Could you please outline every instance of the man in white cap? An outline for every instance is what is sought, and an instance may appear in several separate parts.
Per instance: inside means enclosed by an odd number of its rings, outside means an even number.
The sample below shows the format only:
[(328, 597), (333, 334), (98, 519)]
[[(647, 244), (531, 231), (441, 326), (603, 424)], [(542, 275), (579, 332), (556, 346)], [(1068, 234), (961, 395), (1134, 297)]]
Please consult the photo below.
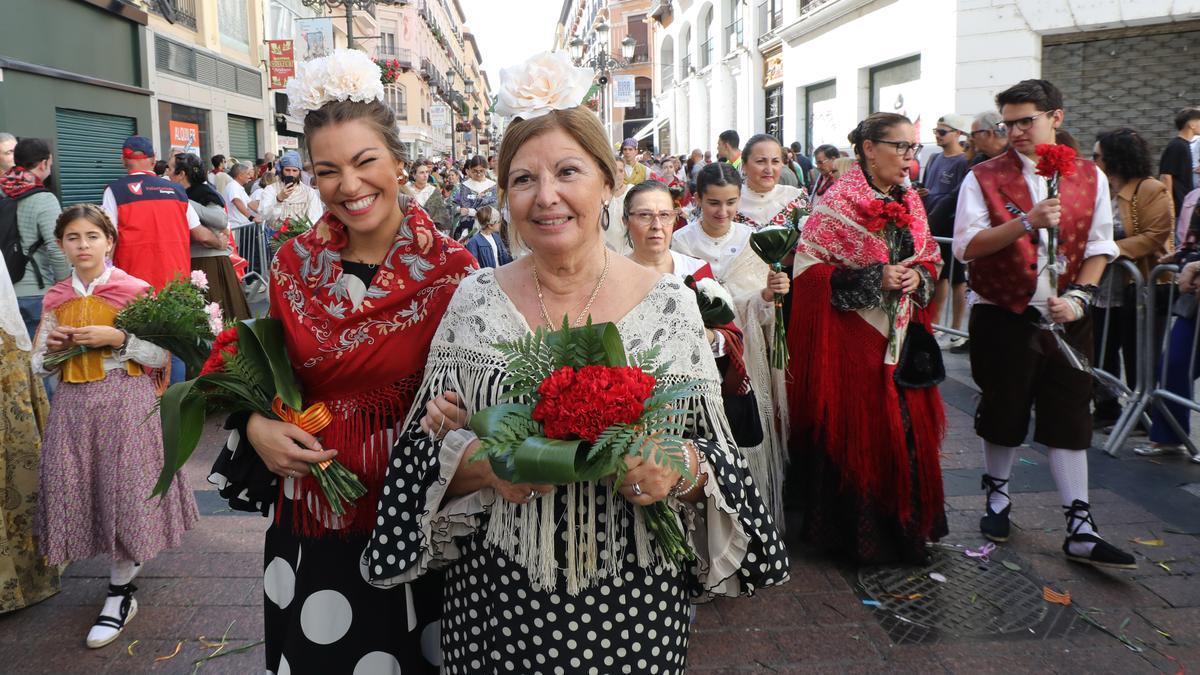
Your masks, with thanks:
[[(967, 115), (947, 114), (938, 120), (934, 133), (941, 152), (930, 159), (925, 170), (923, 186), (918, 189), (928, 214), (938, 213), (938, 217), (930, 217), (931, 229), (936, 236), (953, 236), (953, 218), (959, 189), (969, 169), (968, 160), (962, 140), (969, 135), (972, 119)], [(966, 309), (966, 277), (962, 264), (950, 264), (952, 254), (949, 244), (941, 244), (942, 254), (945, 261), (937, 286), (933, 307), (935, 318), (951, 296), (952, 312), (951, 327), (960, 330)], [(966, 339), (943, 334), (937, 339), (942, 348), (964, 348)], [(940, 226), (934, 230), (936, 220)]]

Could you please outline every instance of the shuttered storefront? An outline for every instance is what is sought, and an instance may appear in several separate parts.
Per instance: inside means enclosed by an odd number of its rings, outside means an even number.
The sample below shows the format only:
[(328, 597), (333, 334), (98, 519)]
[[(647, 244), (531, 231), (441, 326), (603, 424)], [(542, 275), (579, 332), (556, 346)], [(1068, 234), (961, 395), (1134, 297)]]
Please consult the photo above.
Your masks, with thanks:
[(228, 118), (229, 141), (230, 157), (246, 163), (255, 164), (259, 156), (257, 142), (256, 119), (237, 116), (230, 114)]
[(56, 131), (55, 164), (57, 168), (61, 201), (64, 206), (82, 202), (100, 203), (106, 184), (126, 174), (122, 161), (122, 147), (125, 139), (136, 132), (135, 118), (56, 108)]

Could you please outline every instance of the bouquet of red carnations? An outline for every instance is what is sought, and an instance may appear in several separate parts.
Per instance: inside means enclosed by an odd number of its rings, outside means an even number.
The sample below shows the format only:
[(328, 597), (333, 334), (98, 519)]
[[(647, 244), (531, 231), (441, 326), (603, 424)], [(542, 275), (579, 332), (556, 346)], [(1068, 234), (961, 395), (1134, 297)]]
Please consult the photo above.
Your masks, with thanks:
[[(522, 340), (496, 345), (508, 361), (506, 402), (481, 411), (472, 417), (470, 425), (482, 442), (472, 460), (488, 459), (497, 475), (504, 480), (558, 485), (611, 478), (620, 485), (626, 471), (625, 456), (636, 456), (676, 470), (694, 486), (697, 477), (689, 464), (679, 401), (700, 395), (697, 381), (668, 384), (663, 380), (669, 364), (657, 364), (659, 347), (628, 358), (615, 324), (605, 323), (571, 329), (565, 324), (556, 332), (540, 329)], [(678, 562), (692, 558), (677, 517), (664, 501), (645, 507), (645, 522), (667, 558)]]
[[(163, 395), (160, 404), (164, 446), (164, 466), (151, 496), (164, 494), (197, 445), (206, 415), (213, 412), (255, 412), (270, 418), (291, 422), (314, 436), (332, 421), (331, 413), (322, 402), (304, 409), (301, 396), (286, 350), (281, 323), (273, 318), (240, 321), (219, 334), (198, 378), (170, 386)], [(335, 460), (310, 465), (311, 471), (334, 513), (341, 516), (346, 512), (342, 502), (352, 502), (366, 494), (366, 489), (353, 473)]]
[[(897, 265), (901, 262), (900, 253), (903, 231), (911, 226), (913, 218), (907, 207), (901, 202), (889, 198), (864, 200), (859, 206), (863, 219), (862, 225), (870, 232), (882, 236), (887, 246), (889, 265)], [(894, 356), (898, 356), (899, 346), (894, 326), (901, 296), (900, 291), (884, 291), (883, 308), (889, 320), (888, 349)]]
[[(184, 362), (189, 377), (195, 377), (208, 353), (215, 335), (221, 332), (223, 323), (222, 310), (217, 302), (207, 302), (204, 294), (209, 284), (203, 271), (192, 271), (188, 279), (178, 276), (166, 284), (161, 290), (144, 294), (129, 303), (115, 317), (114, 326), (169, 351)], [(53, 369), (89, 348), (81, 346), (74, 346), (66, 350), (48, 353), (43, 362), (46, 368)]]
[(270, 245), (273, 253), (277, 253), (284, 244), (295, 237), (308, 231), (312, 228), (312, 222), (306, 217), (302, 216), (286, 217), (279, 225), (279, 228), (270, 234)]
[[(1075, 150), (1069, 146), (1056, 144), (1042, 144), (1036, 146), (1035, 150), (1039, 158), (1035, 168), (1036, 174), (1047, 179), (1047, 197), (1052, 199), (1059, 195), (1059, 185), (1062, 178), (1074, 174), (1076, 169), (1075, 161), (1077, 154)], [(1058, 238), (1058, 227), (1048, 228), (1046, 240), (1049, 277), (1052, 295), (1058, 295), (1058, 277), (1064, 265), (1060, 263), (1057, 250)]]

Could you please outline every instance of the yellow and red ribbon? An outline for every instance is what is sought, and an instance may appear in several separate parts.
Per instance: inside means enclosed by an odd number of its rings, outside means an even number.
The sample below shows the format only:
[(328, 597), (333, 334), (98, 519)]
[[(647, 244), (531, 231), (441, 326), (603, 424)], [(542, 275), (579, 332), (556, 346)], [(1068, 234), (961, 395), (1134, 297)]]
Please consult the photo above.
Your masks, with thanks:
[[(290, 423), (310, 434), (315, 435), (329, 425), (332, 421), (332, 415), (325, 403), (317, 403), (301, 411), (296, 410), (284, 405), (280, 398), (275, 397), (272, 403), (272, 412), (283, 421)], [(326, 461), (317, 464), (322, 470), (327, 469), (330, 462)]]

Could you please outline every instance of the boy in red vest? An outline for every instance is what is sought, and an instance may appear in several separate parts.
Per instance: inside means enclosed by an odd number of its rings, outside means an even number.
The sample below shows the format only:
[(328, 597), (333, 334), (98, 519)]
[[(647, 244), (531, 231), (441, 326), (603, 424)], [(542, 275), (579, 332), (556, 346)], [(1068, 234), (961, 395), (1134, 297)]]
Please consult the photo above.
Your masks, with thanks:
[[(1048, 320), (1062, 326), (1066, 342), (1089, 359), (1092, 355), (1092, 325), (1088, 309), (1105, 266), (1119, 254), (1113, 240), (1113, 218), (1107, 179), (1091, 161), (1076, 159), (1076, 172), (1059, 180), (1059, 198), (1047, 199), (1047, 180), (1035, 174), (1036, 146), (1055, 143), (1055, 131), (1064, 121), (1062, 94), (1047, 80), (1025, 80), (997, 95), (996, 102), (1010, 141), (1008, 152), (973, 167), (961, 186), (955, 221), (953, 254), (968, 266), (969, 283), (978, 298), (969, 322), (971, 373), (982, 393), (974, 425), (983, 442), (987, 507), (979, 526), (984, 536), (999, 543), (1008, 540), (1011, 503), (1007, 487), (1017, 450), (1027, 434), (1031, 411), (1036, 411), (1034, 440), (1048, 447), (1050, 468), (1066, 512), (1067, 536), (1062, 547), (1069, 560), (1100, 566), (1136, 568), (1135, 558), (1098, 537), (1088, 498), (1087, 448), (1091, 445), (1091, 373), (1071, 365), (1051, 332), (1038, 324)], [(1047, 227), (1059, 228), (1058, 287), (1051, 289), (1046, 249)]]

